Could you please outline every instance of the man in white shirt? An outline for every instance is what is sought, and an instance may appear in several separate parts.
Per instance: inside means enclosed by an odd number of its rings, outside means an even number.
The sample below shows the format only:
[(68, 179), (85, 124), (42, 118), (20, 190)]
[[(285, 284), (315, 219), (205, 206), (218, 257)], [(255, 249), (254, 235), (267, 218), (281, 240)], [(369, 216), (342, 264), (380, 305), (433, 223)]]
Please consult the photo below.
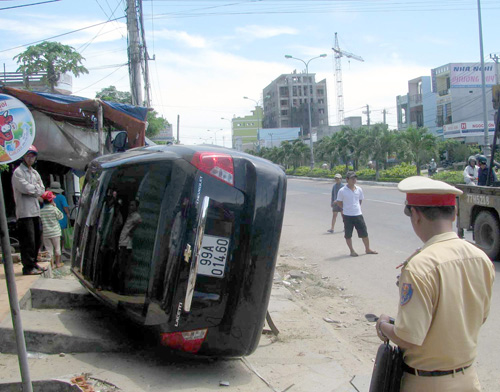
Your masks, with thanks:
[(336, 203), (343, 211), (345, 231), (345, 239), (350, 251), (350, 256), (355, 257), (359, 255), (354, 250), (352, 244), (352, 237), (353, 229), (356, 228), (359, 238), (361, 238), (365, 247), (366, 254), (375, 254), (379, 253), (370, 248), (368, 235), (366, 225), (361, 210), (361, 204), (364, 197), (362, 189), (358, 186), (356, 186), (357, 176), (355, 172), (349, 171), (346, 176), (347, 184), (338, 191)]

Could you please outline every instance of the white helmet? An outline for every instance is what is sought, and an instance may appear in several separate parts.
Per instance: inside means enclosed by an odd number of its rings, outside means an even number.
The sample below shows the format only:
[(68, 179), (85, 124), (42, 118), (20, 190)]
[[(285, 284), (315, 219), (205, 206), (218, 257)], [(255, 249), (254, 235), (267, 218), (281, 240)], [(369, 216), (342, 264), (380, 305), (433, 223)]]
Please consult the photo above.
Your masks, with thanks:
[(476, 157), (473, 155), (471, 155), (468, 159), (468, 161), (469, 165), (471, 161), (477, 162), (476, 161)]

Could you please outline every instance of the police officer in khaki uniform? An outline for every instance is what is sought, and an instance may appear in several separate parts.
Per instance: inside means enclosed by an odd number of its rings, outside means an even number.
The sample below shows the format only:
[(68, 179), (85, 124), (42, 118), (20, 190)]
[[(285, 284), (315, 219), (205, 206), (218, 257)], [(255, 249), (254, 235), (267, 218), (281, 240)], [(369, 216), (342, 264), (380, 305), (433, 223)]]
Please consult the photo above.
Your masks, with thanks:
[(382, 314), (376, 325), (377, 334), (381, 340), (389, 339), (404, 350), (404, 371), (401, 383), (401, 392), (424, 391), (480, 391), (481, 387), (473, 364), (477, 351), (477, 341), (480, 328), (488, 316), (495, 268), (484, 252), (466, 241), (459, 238), (453, 230), (456, 196), (462, 194), (460, 190), (443, 182), (421, 177), (410, 177), (400, 182), (398, 189), (406, 194), (405, 214), (409, 216), (415, 233), (425, 244), (404, 263), (399, 280), (400, 299), (397, 317), (394, 324), (390, 324), (388, 315)]

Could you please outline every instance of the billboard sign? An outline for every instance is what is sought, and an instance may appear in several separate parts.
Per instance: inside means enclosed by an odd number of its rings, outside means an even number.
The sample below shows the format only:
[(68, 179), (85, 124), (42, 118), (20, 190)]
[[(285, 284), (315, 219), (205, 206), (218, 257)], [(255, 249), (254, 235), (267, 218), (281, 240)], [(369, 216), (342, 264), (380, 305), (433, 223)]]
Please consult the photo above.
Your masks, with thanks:
[(14, 97), (4, 94), (0, 94), (0, 164), (4, 164), (12, 162), (22, 157), (32, 144), (35, 137), (35, 123), (32, 115), (30, 111), (21, 101)]
[[(476, 63), (461, 63), (459, 64), (451, 64), (450, 69), (450, 88), (480, 88), (482, 85), (482, 67)], [(491, 87), (496, 83), (496, 79), (495, 64), (491, 63), (489, 64), (485, 64), (484, 68), (485, 78), (485, 86)]]
[[(443, 132), (444, 138), (458, 138), (468, 136), (484, 136), (484, 122), (480, 121), (472, 121), (470, 122), (462, 122), (445, 125), (443, 127)], [(495, 128), (494, 122), (491, 119), (488, 124), (489, 131), (493, 132)]]

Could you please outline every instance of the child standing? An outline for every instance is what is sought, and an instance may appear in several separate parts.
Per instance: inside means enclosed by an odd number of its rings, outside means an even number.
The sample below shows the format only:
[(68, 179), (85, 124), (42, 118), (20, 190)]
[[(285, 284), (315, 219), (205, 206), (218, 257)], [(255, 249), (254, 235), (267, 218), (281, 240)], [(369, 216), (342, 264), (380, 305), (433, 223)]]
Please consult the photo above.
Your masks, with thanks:
[(51, 266), (54, 268), (58, 268), (63, 266), (61, 259), (61, 248), (60, 244), (61, 230), (59, 220), (63, 218), (62, 212), (58, 209), (54, 201), (56, 196), (52, 191), (47, 191), (41, 196), (44, 201), (43, 207), (40, 211), (40, 216), (43, 227), (43, 243), (45, 248), (49, 253), (51, 261)]

